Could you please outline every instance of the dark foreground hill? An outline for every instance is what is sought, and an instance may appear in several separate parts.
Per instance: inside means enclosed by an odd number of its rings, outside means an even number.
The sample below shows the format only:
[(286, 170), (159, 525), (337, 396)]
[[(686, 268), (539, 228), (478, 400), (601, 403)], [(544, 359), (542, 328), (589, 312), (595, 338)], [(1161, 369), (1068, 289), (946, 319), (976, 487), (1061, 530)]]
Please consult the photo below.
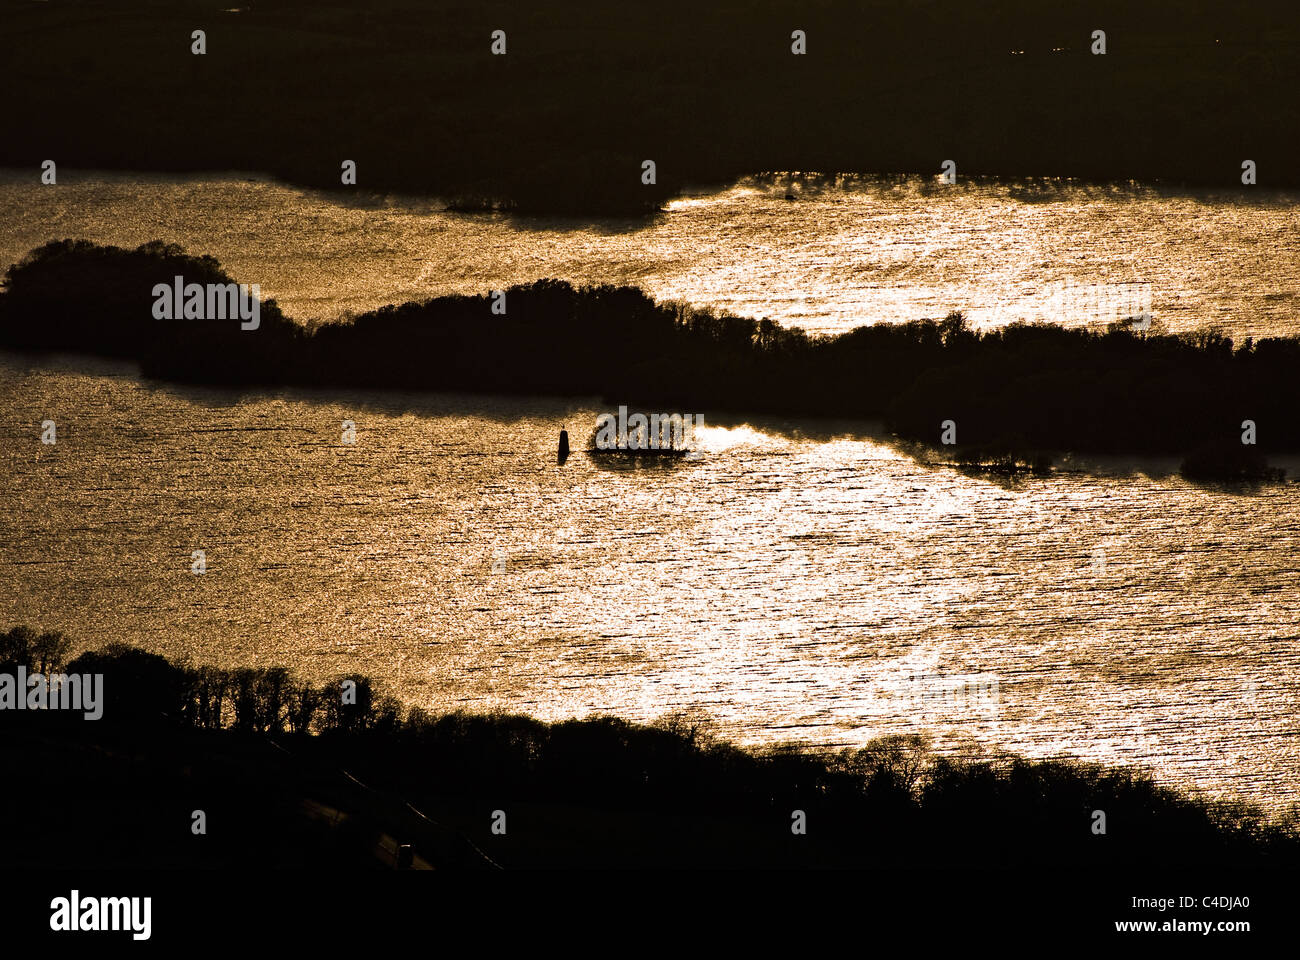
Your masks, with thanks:
[[(0, 712), (0, 742), (14, 769), (40, 770), (39, 789), (8, 790), (0, 800), (4, 821), (42, 832), (41, 845), (5, 844), (0, 859), (11, 867), (57, 863), (61, 866), (393, 866), (398, 843), (411, 843), (418, 863), (453, 869), (550, 866), (951, 867), (1296, 866), (1300, 842), (1294, 828), (1241, 806), (1188, 798), (1134, 772), (1071, 762), (935, 755), (918, 737), (890, 737), (845, 751), (744, 750), (716, 739), (702, 718), (679, 714), (647, 727), (608, 717), (549, 724), (518, 715), (430, 714), (377, 694), (363, 676), (345, 676), (313, 687), (280, 668), (224, 670), (178, 664), (117, 644), (61, 664), (36, 632), (17, 627), (0, 635), (0, 672), (42, 659), (48, 670), (104, 675), (103, 717), (92, 722), (66, 712)], [(197, 810), (205, 814), (206, 834), (193, 830)], [(345, 703), (349, 680), (357, 695)]]

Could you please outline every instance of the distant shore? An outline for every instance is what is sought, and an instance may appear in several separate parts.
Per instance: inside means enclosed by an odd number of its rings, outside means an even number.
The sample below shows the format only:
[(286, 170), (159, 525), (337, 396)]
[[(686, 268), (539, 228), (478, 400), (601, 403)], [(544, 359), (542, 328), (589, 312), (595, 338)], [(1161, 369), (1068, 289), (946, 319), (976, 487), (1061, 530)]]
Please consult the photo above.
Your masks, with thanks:
[[(635, 214), (656, 210), (685, 183), (728, 182), (757, 170), (937, 174), (948, 159), (965, 175), (1046, 176), (1214, 185), (1241, 189), (1243, 161), (1255, 162), (1260, 186), (1300, 186), (1299, 142), (1291, 89), (1300, 23), (1291, 0), (1264, 0), (1246, 17), (1218, 7), (1161, 0), (1094, 9), (1086, 4), (1006, 0), (974, 6), (954, 0), (915, 4), (837, 0), (815, 5), (789, 0), (753, 5), (734, 0), (706, 6), (679, 0), (618, 8), (585, 0), (494, 6), (448, 0), (429, 13), (389, 0), (367, 4), (255, 5), (223, 13), (188, 0), (170, 5), (124, 3), (114, 16), (130, 18), (130, 44), (103, 43), (104, 17), (95, 6), (19, 5), (0, 39), (0, 60), (13, 65), (0, 163), (31, 169), (35, 178), (47, 158), (71, 168), (183, 171), (226, 169), (264, 171), (298, 185), (447, 196), (460, 209), (506, 208), (522, 213)], [(343, 182), (343, 162), (355, 162), (355, 185)], [(204, 51), (196, 54), (191, 34), (204, 29)]]

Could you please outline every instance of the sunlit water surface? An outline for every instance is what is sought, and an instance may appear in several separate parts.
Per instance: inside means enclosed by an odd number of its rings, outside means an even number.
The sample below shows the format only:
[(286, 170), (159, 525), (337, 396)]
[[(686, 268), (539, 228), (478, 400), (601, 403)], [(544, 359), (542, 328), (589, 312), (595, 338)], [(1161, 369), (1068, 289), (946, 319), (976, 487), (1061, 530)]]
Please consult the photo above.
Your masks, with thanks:
[[(284, 664), (317, 681), (354, 669), (374, 676), (407, 703), (437, 709), (509, 709), (549, 719), (609, 712), (640, 721), (698, 708), (738, 742), (855, 745), (886, 733), (928, 733), (945, 750), (967, 746), (1140, 764), (1168, 781), (1281, 809), (1295, 801), (1300, 780), (1297, 691), (1300, 674), (1300, 505), (1294, 484), (1242, 491), (1200, 489), (1176, 477), (1174, 461), (1112, 461), (1011, 486), (916, 462), (859, 426), (706, 416), (705, 457), (664, 467), (608, 469), (581, 452), (557, 466), (554, 441), (562, 425), (581, 436), (598, 412), (594, 402), (405, 395), (197, 390), (141, 382), (132, 368), (65, 358), (49, 363), (0, 354), (0, 580), (0, 626), (20, 622), (68, 631), (82, 647), (121, 639), (170, 656), (234, 666)], [(936, 697), (955, 682), (981, 692), (972, 698)], [(41, 421), (56, 421), (57, 444), (39, 443)], [(207, 573), (190, 572), (194, 550), (206, 551)], [(342, 420), (356, 421), (356, 443), (342, 443)]]

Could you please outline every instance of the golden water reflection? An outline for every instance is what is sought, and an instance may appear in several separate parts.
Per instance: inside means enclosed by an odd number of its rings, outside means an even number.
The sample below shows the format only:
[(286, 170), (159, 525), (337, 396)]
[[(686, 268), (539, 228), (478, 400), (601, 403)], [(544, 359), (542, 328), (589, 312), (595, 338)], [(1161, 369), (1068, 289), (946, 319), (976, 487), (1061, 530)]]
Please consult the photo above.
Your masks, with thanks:
[[(641, 721), (690, 707), (714, 716), (725, 735), (749, 743), (859, 744), (887, 732), (926, 732), (941, 744), (1140, 763), (1171, 780), (1281, 808), (1294, 799), (1300, 766), (1298, 727), (1300, 506), (1293, 485), (1237, 492), (1201, 489), (1173, 476), (1174, 462), (1118, 460), (1009, 487), (915, 461), (857, 426), (705, 416), (707, 457), (666, 467), (611, 469), (578, 452), (561, 468), (554, 458), (559, 427), (595, 422), (593, 403), (438, 396), (283, 392), (253, 396), (143, 384), (124, 368), (69, 360), (55, 369), (0, 357), (4, 486), (11, 506), (0, 517), (0, 623), (31, 622), (93, 644), (124, 639), (168, 655), (233, 665), (281, 663), (317, 680), (355, 669), (375, 676), (408, 703), (435, 709), (508, 709), (550, 719), (607, 711)], [(950, 703), (923, 693), (954, 678), (997, 683), (997, 702)], [(69, 426), (53, 449), (34, 442), (31, 426), (49, 417)], [(190, 551), (206, 550), (208, 574), (189, 573)], [(340, 443), (342, 420), (356, 421), (357, 443)]]

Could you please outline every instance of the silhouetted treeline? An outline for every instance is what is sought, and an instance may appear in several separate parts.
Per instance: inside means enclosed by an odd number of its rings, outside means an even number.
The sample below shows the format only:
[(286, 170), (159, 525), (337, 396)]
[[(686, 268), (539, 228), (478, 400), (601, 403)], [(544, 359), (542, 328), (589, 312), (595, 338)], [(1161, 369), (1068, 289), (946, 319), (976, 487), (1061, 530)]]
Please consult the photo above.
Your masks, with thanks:
[(21, 625), (0, 633), (0, 673), (12, 673), (20, 665), (34, 672), (45, 674), (58, 670), (64, 663), (71, 646), (70, 641), (59, 631), (39, 632), (27, 625)]
[(13, 673), (20, 664), (31, 673), (103, 674), (112, 678), (110, 723), (150, 723), (161, 721), (201, 730), (228, 729), (263, 734), (372, 730), (392, 733), (403, 714), (400, 702), (390, 696), (375, 694), (370, 678), (352, 673), (317, 686), (297, 680), (283, 667), (226, 669), (171, 663), (164, 658), (117, 642), (67, 660), (71, 642), (60, 632), (39, 632), (25, 624), (0, 633), (0, 672)]
[(108, 701), (112, 707), (111, 723), (168, 722), (200, 730), (228, 729), (259, 734), (374, 731), (389, 734), (397, 728), (402, 712), (400, 703), (392, 697), (376, 695), (369, 678), (359, 675), (344, 675), (317, 686), (297, 680), (284, 667), (226, 669), (170, 663), (162, 657), (120, 644), (112, 644), (99, 651), (84, 653), (65, 665), (67, 673), (102, 674), (111, 679)]
[[(197, 0), (132, 0), (107, 17), (99, 3), (13, 4), (0, 37), (0, 61), (9, 64), (5, 138), (0, 138), (0, 164), (24, 166), (37, 178), (41, 161), (54, 158), (62, 169), (265, 170), (300, 183), (340, 189), (342, 161), (355, 160), (360, 190), (400, 190), (452, 197), (461, 206), (503, 205), (531, 211), (631, 213), (653, 208), (684, 182), (728, 181), (745, 174), (776, 170), (937, 173), (943, 160), (954, 159), (960, 174), (1044, 175), (1201, 182), (1240, 187), (1241, 161), (1256, 160), (1261, 185), (1300, 184), (1300, 134), (1292, 80), (1300, 74), (1300, 8), (1291, 0), (1261, 0), (1245, 10), (1217, 0), (929, 0), (825, 0), (621, 3), (574, 0), (540, 4), (506, 0), (373, 0), (268, 0), (225, 14)], [(658, 184), (640, 182), (645, 158), (658, 164)], [(806, 32), (807, 54), (791, 54), (793, 30)], [(507, 54), (493, 57), (491, 33), (507, 34)], [(206, 30), (206, 54), (190, 52), (195, 28)], [(1106, 55), (1091, 54), (1095, 30), (1106, 31)]]
[(1207, 445), (1240, 444), (1244, 420), (1254, 420), (1258, 451), (1300, 450), (1299, 338), (1234, 341), (1214, 332), (1174, 335), (1135, 332), (1120, 322), (1103, 331), (1022, 324), (977, 333), (958, 315), (897, 325), (864, 326), (834, 337), (813, 336), (778, 324), (654, 301), (636, 287), (579, 287), (549, 279), (507, 290), (505, 315), (493, 315), (488, 296), (457, 296), (381, 308), (344, 323), (323, 325), (309, 333), (264, 301), (260, 329), (243, 332), (235, 320), (154, 320), (152, 286), (181, 274), (186, 280), (224, 282), (228, 279), (212, 257), (190, 258), (177, 247), (152, 242), (132, 251), (66, 239), (36, 249), (6, 272), (7, 292), (0, 294), (0, 347), (75, 350), (139, 359), (147, 376), (209, 383), (591, 395), (679, 412), (722, 410), (852, 418), (881, 418), (903, 438), (938, 445), (944, 420), (955, 423), (957, 459), (977, 459), (992, 449), (1002, 459), (1035, 463), (1043, 450), (1188, 454)]
[(91, 353), (140, 361), (145, 369), (180, 378), (220, 379), (226, 382), (274, 382), (300, 354), (305, 338), (301, 327), (285, 318), (273, 300), (261, 300), (258, 330), (240, 330), (240, 319), (155, 320), (155, 285), (172, 285), (177, 274), (188, 284), (225, 284), (231, 281), (214, 257), (189, 257), (177, 246), (152, 241), (131, 251), (78, 240), (64, 240), (40, 247), (6, 273), (6, 292), (0, 296), (0, 336), (5, 346)]
[[(374, 694), (365, 677), (342, 678), (315, 688), (298, 683), (282, 668), (226, 670), (182, 665), (116, 643), (67, 663), (67, 671), (104, 674), (104, 719), (91, 722), (72, 714), (14, 713), (0, 732), (130, 743), (132, 755), (159, 747), (183, 754), (186, 737), (196, 737), (191, 765), (209, 751), (237, 769), (236, 745), (276, 737), (303, 771), (347, 770), (375, 789), (366, 805), (379, 811), (388, 797), (447, 812), (474, 811), (465, 822), (505, 865), (630, 862), (726, 863), (733, 856), (749, 864), (1010, 866), (1031, 863), (1295, 863), (1300, 856), (1296, 827), (1237, 804), (1211, 803), (1182, 796), (1139, 773), (1065, 761), (1032, 762), (1010, 757), (946, 757), (931, 753), (920, 736), (894, 736), (835, 753), (784, 748), (750, 752), (717, 739), (710, 721), (693, 713), (675, 714), (647, 727), (610, 717), (549, 723), (514, 715), (432, 714)], [(507, 809), (527, 839), (513, 843), (490, 834), (486, 810)], [(341, 707), (345, 678), (363, 692), (352, 709)], [(794, 810), (802, 810), (810, 826), (805, 836), (791, 831)], [(1106, 834), (1092, 831), (1097, 809), (1106, 812)], [(325, 781), (312, 774), (303, 789), (323, 790)], [(600, 839), (581, 839), (595, 824)]]

